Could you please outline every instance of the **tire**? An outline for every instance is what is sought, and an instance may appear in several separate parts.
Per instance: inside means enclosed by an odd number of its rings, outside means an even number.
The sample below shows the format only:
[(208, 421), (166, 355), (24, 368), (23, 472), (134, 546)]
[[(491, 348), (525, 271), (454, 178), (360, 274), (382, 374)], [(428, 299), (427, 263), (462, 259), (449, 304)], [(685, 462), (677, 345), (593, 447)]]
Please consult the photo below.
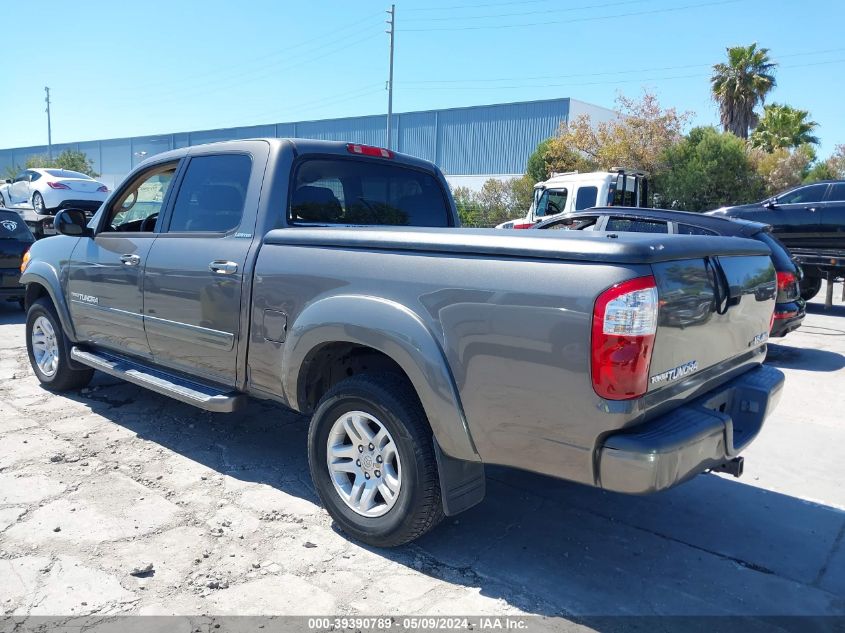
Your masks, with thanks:
[(46, 212), (46, 207), (41, 193), (36, 191), (32, 197), (32, 206), (36, 213), (43, 216)]
[(823, 279), (819, 277), (806, 277), (800, 281), (800, 294), (802, 299), (808, 301), (815, 297), (820, 291)]
[(26, 305), (25, 300), (26, 299), (22, 298), (18, 300), (18, 303), (22, 311), (26, 312)]
[(5, 208), (6, 206), (5, 198), (4, 198), (2, 194), (0, 194), (0, 208)]
[[(313, 482), (323, 505), (341, 529), (359, 541), (378, 547), (394, 547), (413, 541), (435, 527), (444, 517), (432, 432), (415, 391), (404, 377), (394, 374), (360, 374), (342, 381), (329, 390), (321, 400), (310, 422), (308, 441), (309, 464)], [(356, 462), (361, 466), (347, 473), (330, 470), (328, 458), (330, 437), (333, 443), (354, 424), (346, 424), (352, 413), (369, 425), (370, 433), (382, 427), (386, 432), (387, 443), (372, 450), (362, 444), (358, 446), (363, 459), (343, 463), (351, 470)], [(371, 517), (356, 509), (342, 496), (341, 487), (349, 484), (351, 497), (358, 480), (365, 485), (377, 485)], [(355, 453), (356, 445), (337, 442), (333, 450)], [(398, 489), (391, 501), (382, 494), (382, 485)], [(368, 489), (364, 488), (361, 498), (361, 508), (366, 509), (364, 502)], [(373, 441), (379, 444), (379, 433)], [(369, 480), (358, 479), (369, 475)], [(351, 456), (342, 459), (355, 459)]]
[[(75, 370), (69, 366), (69, 351), (70, 347), (62, 329), (60, 321), (50, 300), (44, 296), (32, 303), (27, 313), (26, 326), (26, 340), (29, 359), (37, 378), (45, 388), (54, 391), (66, 391), (83, 387), (91, 381), (94, 369)], [(43, 343), (34, 342), (34, 335)], [(45, 352), (51, 355), (49, 359), (44, 357)]]

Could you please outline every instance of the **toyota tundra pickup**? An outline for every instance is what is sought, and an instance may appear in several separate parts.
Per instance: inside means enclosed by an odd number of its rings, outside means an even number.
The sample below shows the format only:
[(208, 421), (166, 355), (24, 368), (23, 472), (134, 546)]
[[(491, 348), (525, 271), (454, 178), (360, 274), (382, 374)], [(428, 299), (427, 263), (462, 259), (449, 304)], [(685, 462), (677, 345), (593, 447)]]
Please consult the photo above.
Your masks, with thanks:
[(27, 309), (26, 340), (33, 371), (44, 387), (57, 391), (81, 389), (98, 370), (209, 411), (234, 412), (249, 397), (269, 399), (310, 416), (308, 454), (315, 489), (336, 523), (356, 539), (378, 546), (394, 546), (417, 538), (443, 519), (477, 504), (485, 494), (485, 465), (506, 465), (634, 495), (664, 490), (707, 470), (741, 475), (741, 452), (758, 433), (781, 393), (783, 374), (762, 364), (777, 291), (775, 271), (765, 244), (740, 238), (583, 232), (512, 232), (460, 229), (447, 184), (434, 164), (375, 147), (324, 141), (269, 139), (237, 141), (185, 148), (157, 155), (136, 168), (89, 221), (79, 210), (61, 210), (54, 219), (58, 235), (35, 243), (22, 267)]

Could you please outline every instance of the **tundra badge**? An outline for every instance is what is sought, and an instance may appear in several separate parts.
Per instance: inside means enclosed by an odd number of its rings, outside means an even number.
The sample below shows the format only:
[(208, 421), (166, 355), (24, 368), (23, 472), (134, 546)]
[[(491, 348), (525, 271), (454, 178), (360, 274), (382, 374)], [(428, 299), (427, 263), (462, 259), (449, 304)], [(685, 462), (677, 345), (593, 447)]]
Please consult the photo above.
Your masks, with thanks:
[(655, 384), (667, 381), (673, 381), (686, 376), (697, 371), (698, 369), (697, 360), (693, 360), (674, 368), (650, 377), (651, 384)]

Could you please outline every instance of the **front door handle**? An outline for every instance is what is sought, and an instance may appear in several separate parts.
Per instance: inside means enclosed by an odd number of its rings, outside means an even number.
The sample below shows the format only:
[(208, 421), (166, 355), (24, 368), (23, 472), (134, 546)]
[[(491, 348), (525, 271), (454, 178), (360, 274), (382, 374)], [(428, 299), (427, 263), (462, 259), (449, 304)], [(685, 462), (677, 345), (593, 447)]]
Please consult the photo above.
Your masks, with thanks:
[(140, 262), (140, 256), (133, 254), (125, 254), (121, 255), (120, 259), (123, 264), (127, 266), (137, 266)]
[(811, 212), (816, 212), (817, 210), (817, 208), (815, 207), (810, 207), (807, 209)]
[(211, 272), (221, 275), (230, 275), (236, 273), (238, 270), (238, 264), (230, 261), (216, 260), (210, 263), (208, 267)]

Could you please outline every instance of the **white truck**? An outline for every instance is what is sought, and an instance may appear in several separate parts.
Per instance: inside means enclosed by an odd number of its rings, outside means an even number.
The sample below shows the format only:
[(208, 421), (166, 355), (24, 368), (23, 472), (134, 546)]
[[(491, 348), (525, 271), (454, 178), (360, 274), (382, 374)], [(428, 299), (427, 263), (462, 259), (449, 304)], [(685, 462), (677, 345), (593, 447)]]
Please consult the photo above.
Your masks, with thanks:
[(621, 168), (615, 168), (609, 171), (553, 173), (547, 181), (537, 183), (534, 188), (532, 203), (525, 217), (500, 224), (495, 228), (506, 229), (525, 229), (533, 227), (539, 221), (597, 206), (642, 207), (647, 206), (647, 172)]

